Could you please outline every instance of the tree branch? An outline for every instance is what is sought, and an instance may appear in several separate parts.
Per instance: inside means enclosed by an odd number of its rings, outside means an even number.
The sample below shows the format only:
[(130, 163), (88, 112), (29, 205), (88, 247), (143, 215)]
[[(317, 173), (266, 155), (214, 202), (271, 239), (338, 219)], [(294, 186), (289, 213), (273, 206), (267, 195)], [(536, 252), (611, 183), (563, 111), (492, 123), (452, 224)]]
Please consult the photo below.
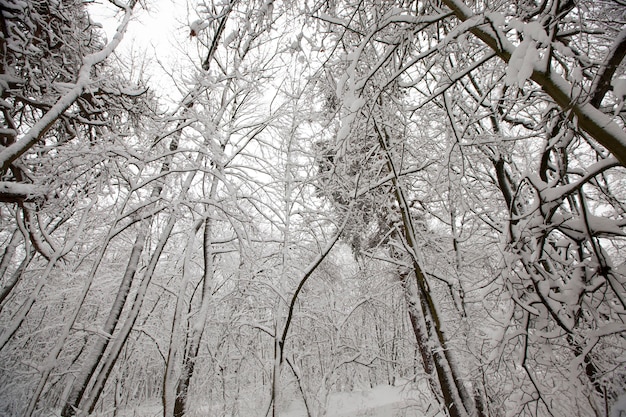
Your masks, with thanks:
[[(622, 165), (626, 166), (626, 132), (620, 127), (608, 116), (603, 113), (589, 101), (579, 101), (579, 97), (584, 97), (583, 90), (571, 84), (558, 74), (539, 69), (539, 65), (534, 63), (531, 79), (537, 83), (545, 93), (549, 95), (563, 110), (569, 110), (576, 119), (577, 125), (612, 153)], [(504, 61), (508, 63), (516, 47), (504, 36), (500, 36), (494, 29), (474, 25), (468, 30), (485, 43)], [(443, 0), (444, 4), (449, 7), (462, 22), (478, 17), (461, 0)]]

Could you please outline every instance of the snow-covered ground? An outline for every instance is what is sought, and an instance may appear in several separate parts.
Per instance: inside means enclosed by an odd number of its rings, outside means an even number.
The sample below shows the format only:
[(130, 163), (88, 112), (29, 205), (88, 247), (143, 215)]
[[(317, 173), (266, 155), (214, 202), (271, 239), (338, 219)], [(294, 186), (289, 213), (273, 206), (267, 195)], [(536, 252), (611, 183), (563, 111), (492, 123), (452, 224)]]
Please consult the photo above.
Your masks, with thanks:
[[(433, 417), (437, 415), (437, 407), (423, 407), (424, 401), (417, 390), (409, 388), (409, 385), (397, 386), (381, 385), (368, 390), (336, 393), (331, 394), (328, 403), (326, 417), (413, 417)], [(302, 403), (295, 403), (280, 417), (306, 417), (307, 413)]]
[[(436, 417), (440, 415), (435, 404), (428, 406), (428, 399), (412, 384), (402, 384), (397, 386), (381, 385), (367, 390), (344, 392), (336, 392), (331, 394), (328, 399), (325, 417)], [(123, 410), (119, 410), (115, 414), (112, 410), (95, 414), (99, 417), (111, 416), (122, 417), (160, 417), (162, 413), (161, 405), (155, 402), (150, 404), (145, 404)], [(295, 399), (280, 413), (280, 417), (307, 417), (306, 409), (301, 399)], [(189, 414), (194, 417), (212, 417), (216, 411), (198, 404)], [(246, 415), (252, 410), (238, 410), (234, 415)], [(266, 410), (256, 409), (259, 416), (263, 416)]]

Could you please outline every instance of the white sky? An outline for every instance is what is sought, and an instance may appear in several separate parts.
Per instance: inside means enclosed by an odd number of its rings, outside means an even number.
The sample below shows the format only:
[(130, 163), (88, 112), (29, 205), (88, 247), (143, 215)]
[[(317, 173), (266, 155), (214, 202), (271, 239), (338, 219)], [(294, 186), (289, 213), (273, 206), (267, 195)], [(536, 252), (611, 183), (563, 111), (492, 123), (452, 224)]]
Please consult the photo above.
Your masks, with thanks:
[[(122, 42), (116, 51), (117, 55), (121, 57), (123, 62), (133, 62), (133, 68), (129, 68), (133, 77), (149, 81), (149, 86), (157, 93), (167, 92), (168, 97), (163, 97), (166, 102), (173, 104), (177, 102), (181, 96), (168, 72), (180, 73), (182, 69), (190, 63), (182, 58), (187, 51), (193, 55), (197, 54), (195, 39), (189, 39), (189, 22), (197, 19), (196, 13), (190, 9), (186, 0), (146, 0), (147, 10), (138, 5)], [(109, 41), (118, 27), (121, 16), (119, 9), (112, 5), (106, 0), (98, 0), (87, 7), (93, 21), (102, 25)], [(145, 64), (141, 65), (142, 60)]]

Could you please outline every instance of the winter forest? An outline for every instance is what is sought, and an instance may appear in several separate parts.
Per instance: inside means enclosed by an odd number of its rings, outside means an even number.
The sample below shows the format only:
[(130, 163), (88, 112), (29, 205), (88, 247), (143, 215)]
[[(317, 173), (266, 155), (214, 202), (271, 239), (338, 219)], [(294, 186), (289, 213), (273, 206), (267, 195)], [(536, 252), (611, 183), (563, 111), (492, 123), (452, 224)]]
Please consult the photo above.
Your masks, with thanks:
[[(626, 0), (100, 0), (115, 23), (108, 35), (90, 0), (0, 0), (0, 416), (143, 417), (256, 416), (260, 417), (385, 416), (393, 417), (626, 416)], [(182, 13), (169, 45), (153, 45), (152, 56), (129, 53), (129, 31), (165, 5)], [(397, 402), (364, 407), (373, 394)], [(157, 59), (165, 48), (175, 61)]]

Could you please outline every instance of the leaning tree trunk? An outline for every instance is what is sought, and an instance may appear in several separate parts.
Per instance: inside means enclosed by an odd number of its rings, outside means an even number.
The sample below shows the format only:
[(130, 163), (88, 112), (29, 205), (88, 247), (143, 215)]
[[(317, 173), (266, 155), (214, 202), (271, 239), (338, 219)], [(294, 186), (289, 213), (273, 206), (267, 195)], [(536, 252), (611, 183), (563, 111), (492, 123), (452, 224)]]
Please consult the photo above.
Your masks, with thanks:
[[(420, 326), (414, 328), (418, 341), (418, 347), (424, 360), (424, 367), (427, 373), (431, 364), (434, 365), (438, 384), (451, 417), (463, 417), (475, 415), (479, 412), (462, 380), (457, 366), (447, 345), (447, 341), (444, 334), (440, 316), (421, 265), (415, 230), (406, 196), (399, 179), (399, 175), (392, 152), (389, 145), (389, 138), (387, 132), (374, 120), (374, 124), (381, 147), (385, 152), (388, 167), (392, 177), (396, 200), (400, 209), (402, 220), (402, 231), (412, 259), (412, 272), (415, 278), (416, 292), (410, 295), (409, 313), (421, 313), (423, 317), (411, 317), (411, 324), (424, 322), (429, 348), (423, 351), (420, 344), (423, 340), (424, 327)], [(421, 311), (416, 307), (421, 306)], [(417, 296), (418, 300), (413, 300)]]
[[(101, 367), (98, 373), (93, 375), (93, 385), (88, 395), (83, 397), (76, 409), (80, 410), (80, 416), (85, 416), (92, 413), (103, 391), (109, 376), (123, 348), (138, 317), (148, 287), (151, 281), (164, 248), (178, 219), (176, 209), (173, 209), (164, 228), (144, 273), (128, 316), (115, 338), (109, 351), (101, 360)], [(195, 176), (195, 172), (189, 172), (183, 182), (180, 193), (179, 200), (184, 201)], [(173, 138), (169, 148), (173, 153), (178, 147), (182, 122), (178, 122), (177, 135)], [(171, 157), (168, 157), (162, 167), (162, 173), (170, 170)], [(158, 185), (153, 189), (152, 195), (160, 195), (162, 186)], [(194, 98), (187, 103), (187, 108), (191, 107)], [(147, 218), (152, 220), (152, 215)]]
[[(182, 373), (177, 384), (173, 410), (174, 417), (180, 417), (184, 416), (187, 410), (188, 392), (189, 386), (194, 373), (197, 358), (208, 315), (209, 308), (211, 300), (211, 285), (213, 281), (214, 273), (214, 269), (212, 245), (212, 211), (209, 204), (209, 208), (205, 214), (203, 241), (203, 265), (204, 271), (202, 281), (202, 294), (199, 314), (194, 323), (190, 324), (191, 333), (189, 337), (189, 342), (183, 362)], [(209, 201), (213, 201), (217, 193), (218, 179), (214, 174), (209, 195)]]
[(348, 209), (343, 222), (338, 228), (334, 236), (330, 238), (326, 245), (312, 262), (306, 268), (298, 282), (298, 285), (292, 296), (289, 304), (287, 317), (280, 333), (276, 331), (275, 337), (274, 364), (272, 378), (271, 402), (270, 407), (272, 416), (277, 416), (277, 410), (276, 399), (277, 401), (280, 386), (279, 382), (283, 364), (285, 360), (285, 346), (295, 311), (296, 303), (300, 294), (308, 280), (330, 252), (339, 239), (345, 229), (347, 223), (350, 218), (352, 208), (352, 204)]
[[(114, 301), (107, 318), (102, 328), (102, 333), (108, 337), (99, 336), (80, 372), (74, 383), (64, 407), (61, 416), (68, 417), (75, 415), (91, 380), (93, 379), (109, 344), (113, 333), (119, 322), (120, 316), (126, 303), (132, 283), (138, 269), (140, 260), (149, 235), (150, 228), (155, 212), (151, 212), (141, 222), (130, 254), (128, 263)], [(176, 131), (168, 149), (172, 152), (177, 151), (180, 138), (182, 121), (179, 121)], [(163, 186), (157, 183), (152, 189), (150, 199), (157, 200), (161, 194)], [(162, 176), (170, 171), (171, 155), (163, 162), (160, 172)], [(190, 100), (185, 108), (186, 111), (191, 105), (193, 101)]]
[(112, 370), (116, 363), (123, 348), (138, 317), (148, 288), (161, 255), (166, 244), (170, 237), (177, 220), (175, 213), (172, 213), (159, 239), (156, 247), (151, 257), (147, 268), (143, 275), (129, 314), (115, 338), (107, 354), (103, 359), (101, 368), (95, 376), (95, 380), (90, 391), (79, 404), (79, 417), (85, 417), (93, 412), (102, 393)]
[(102, 335), (99, 333), (88, 357), (83, 365), (80, 373), (75, 381), (71, 392), (62, 411), (62, 416), (67, 417), (74, 415), (92, 377), (95, 373), (109, 343), (112, 335), (119, 321), (120, 316), (125, 304), (140, 261), (150, 225), (149, 219), (145, 219), (139, 226), (139, 230), (132, 248), (127, 266), (109, 314), (102, 328)]
[[(35, 253), (34, 249), (30, 248), (26, 240), (25, 242), (25, 253), (24, 257), (16, 269), (12, 272), (11, 277), (7, 280), (0, 290), (0, 310), (1, 312), (5, 302), (13, 289), (21, 279), (23, 272)], [(0, 279), (3, 279), (4, 275), (13, 259), (16, 250), (20, 240), (19, 237), (20, 233), (16, 230), (9, 244), (5, 250), (0, 267)]]

